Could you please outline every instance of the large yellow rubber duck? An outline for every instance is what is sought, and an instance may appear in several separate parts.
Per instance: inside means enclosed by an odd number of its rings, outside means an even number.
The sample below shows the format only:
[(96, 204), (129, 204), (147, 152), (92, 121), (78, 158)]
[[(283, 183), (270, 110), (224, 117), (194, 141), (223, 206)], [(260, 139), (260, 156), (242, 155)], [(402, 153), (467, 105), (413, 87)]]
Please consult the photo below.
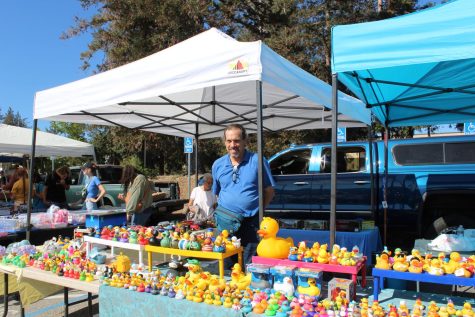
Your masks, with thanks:
[(277, 237), (277, 233), (279, 229), (278, 223), (275, 219), (268, 217), (264, 217), (260, 225), (260, 229), (256, 232), (263, 238), (258, 245), (257, 250), (258, 256), (267, 257), (267, 258), (286, 259), (288, 256), (290, 247), (294, 246), (293, 245), (293, 240), (289, 237), (285, 239)]
[(231, 272), (231, 280), (228, 284), (232, 287), (236, 287), (240, 290), (245, 290), (250, 285), (251, 281), (251, 276), (250, 274), (246, 275), (242, 272), (242, 269), (240, 264), (236, 263), (236, 265), (235, 263)]
[(320, 295), (320, 291), (319, 287), (316, 286), (316, 282), (315, 278), (308, 278), (308, 287), (300, 286), (298, 286), (297, 291), (300, 295), (301, 294), (312, 296), (316, 296)]
[(463, 306), (462, 313), (463, 316), (468, 316), (470, 317), (474, 316), (474, 312), (473, 312), (471, 304), (469, 302), (465, 302)]
[(381, 269), (388, 270), (391, 268), (389, 260), (389, 256), (387, 252), (386, 254), (385, 252), (380, 255), (376, 255), (376, 263), (375, 268)]

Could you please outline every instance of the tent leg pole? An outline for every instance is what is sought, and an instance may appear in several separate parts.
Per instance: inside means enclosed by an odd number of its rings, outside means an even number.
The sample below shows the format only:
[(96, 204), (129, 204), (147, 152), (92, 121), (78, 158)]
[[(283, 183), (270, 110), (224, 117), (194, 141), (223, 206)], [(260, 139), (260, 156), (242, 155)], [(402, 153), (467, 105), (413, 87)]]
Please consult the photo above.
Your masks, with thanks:
[(30, 230), (31, 219), (33, 191), (33, 175), (35, 168), (35, 159), (36, 141), (37, 119), (33, 119), (32, 138), (32, 143), (30, 159), (31, 161), (30, 165), (29, 178), (29, 187), (28, 198), (27, 221), (26, 236), (26, 240), (30, 241), (30, 234), (31, 228)]
[(263, 141), (262, 132), (263, 128), (262, 117), (262, 81), (256, 81), (256, 101), (257, 123), (257, 140), (258, 162), (258, 182), (259, 204), (259, 222), (261, 222), (264, 214), (264, 203), (263, 172)]
[(384, 180), (383, 184), (384, 188), (383, 193), (383, 198), (384, 218), (384, 222), (383, 237), (384, 245), (387, 245), (387, 227), (388, 205), (387, 198), (388, 176), (388, 153), (389, 131), (389, 127), (387, 126), (385, 127), (384, 138)]
[(198, 186), (199, 175), (198, 168), (198, 159), (199, 141), (199, 133), (198, 131), (199, 127), (197, 123), (196, 125), (195, 144), (195, 154), (194, 161), (196, 177), (195, 180), (195, 186)]
[(330, 212), (330, 248), (335, 244), (336, 238), (336, 202), (337, 172), (337, 141), (338, 119), (338, 74), (332, 74), (332, 126), (331, 137), (332, 141), (331, 154), (331, 179)]

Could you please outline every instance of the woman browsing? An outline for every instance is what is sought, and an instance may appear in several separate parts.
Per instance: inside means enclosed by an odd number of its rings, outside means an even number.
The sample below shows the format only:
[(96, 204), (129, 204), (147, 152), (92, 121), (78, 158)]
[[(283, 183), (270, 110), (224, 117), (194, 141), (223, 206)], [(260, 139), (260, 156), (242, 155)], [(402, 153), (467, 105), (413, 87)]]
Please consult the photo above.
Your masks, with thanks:
[(82, 210), (97, 210), (98, 208), (97, 202), (101, 200), (107, 192), (104, 187), (101, 183), (98, 177), (95, 175), (97, 167), (94, 163), (88, 162), (83, 165), (83, 171), (87, 178), (85, 187), (86, 193), (85, 199)]

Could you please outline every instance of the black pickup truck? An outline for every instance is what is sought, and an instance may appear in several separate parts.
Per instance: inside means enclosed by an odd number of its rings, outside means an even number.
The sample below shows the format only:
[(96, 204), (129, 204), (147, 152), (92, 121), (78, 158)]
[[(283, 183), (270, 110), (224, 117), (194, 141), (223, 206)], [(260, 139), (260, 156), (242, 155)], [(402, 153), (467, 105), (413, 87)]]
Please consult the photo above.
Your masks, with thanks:
[[(114, 165), (99, 164), (96, 173), (106, 190), (106, 194), (103, 198), (102, 206), (120, 207), (123, 202), (117, 199), (118, 194), (124, 192), (120, 182), (122, 171), (122, 166)], [(166, 182), (154, 181), (155, 192), (153, 205), (157, 210), (162, 211), (171, 212), (182, 209), (188, 200), (184, 199), (180, 199), (180, 190), (178, 182)], [(82, 171), (80, 166), (75, 166), (70, 168), (71, 172), (71, 178), (72, 184), (66, 193), (67, 201), (70, 206), (82, 207), (81, 192), (86, 183), (86, 178)]]

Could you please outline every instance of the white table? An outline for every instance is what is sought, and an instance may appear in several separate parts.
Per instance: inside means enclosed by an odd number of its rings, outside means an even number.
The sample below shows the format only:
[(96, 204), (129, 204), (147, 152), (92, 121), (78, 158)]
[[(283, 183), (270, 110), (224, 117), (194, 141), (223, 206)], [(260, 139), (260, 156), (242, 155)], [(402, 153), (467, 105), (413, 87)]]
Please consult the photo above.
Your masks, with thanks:
[(115, 248), (119, 248), (138, 251), (139, 257), (139, 265), (143, 268), (143, 254), (145, 247), (142, 245), (109, 240), (98, 238), (88, 236), (84, 236), (84, 242), (86, 242), (86, 254), (88, 258), (90, 253), (92, 249), (92, 245), (95, 244), (103, 245), (111, 247), (111, 256), (114, 257), (115, 255)]

